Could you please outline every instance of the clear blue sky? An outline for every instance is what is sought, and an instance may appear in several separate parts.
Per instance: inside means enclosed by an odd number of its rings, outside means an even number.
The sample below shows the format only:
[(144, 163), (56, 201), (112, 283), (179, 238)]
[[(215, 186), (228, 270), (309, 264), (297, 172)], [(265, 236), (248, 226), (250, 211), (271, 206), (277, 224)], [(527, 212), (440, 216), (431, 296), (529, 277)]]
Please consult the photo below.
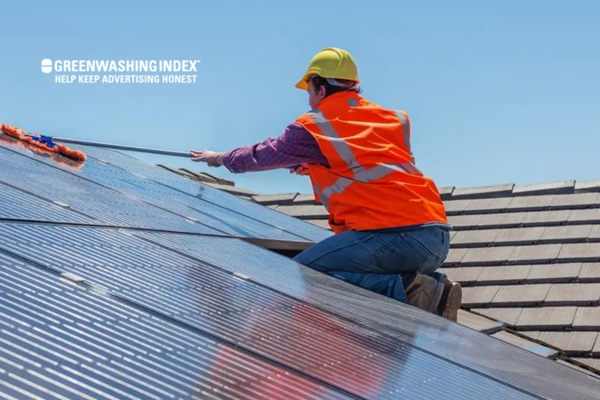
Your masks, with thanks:
[[(524, 184), (572, 179), (583, 181), (600, 179), (600, 1), (422, 1), (302, 1), (216, 1), (130, 2), (10, 2), (2, 6), (3, 22), (0, 37), (0, 120), (34, 131), (58, 136), (187, 151), (191, 148), (224, 151), (278, 136), (289, 122), (308, 109), (306, 93), (293, 87), (313, 55), (326, 46), (342, 47), (350, 51), (358, 64), (365, 97), (384, 106), (406, 110), (412, 118), (413, 149), (419, 167), (440, 186), (464, 187), (508, 183)], [(64, 60), (199, 59), (197, 84), (55, 84), (54, 75), (41, 73), (41, 59)], [(310, 193), (309, 179), (278, 171), (232, 175), (224, 168), (215, 169), (181, 158), (135, 154), (145, 161), (209, 172), (233, 180), (238, 186), (265, 193), (290, 192)]]

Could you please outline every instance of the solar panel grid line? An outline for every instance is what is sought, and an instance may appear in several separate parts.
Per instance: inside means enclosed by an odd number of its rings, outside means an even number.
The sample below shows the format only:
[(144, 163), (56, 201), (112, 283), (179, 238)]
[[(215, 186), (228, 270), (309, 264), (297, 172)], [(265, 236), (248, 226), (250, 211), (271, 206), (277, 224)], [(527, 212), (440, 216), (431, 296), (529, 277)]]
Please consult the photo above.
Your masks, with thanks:
[[(67, 350), (68, 355), (62, 357), (69, 362), (73, 363), (75, 357), (82, 357), (77, 352), (78, 347), (72, 346), (68, 349), (59, 347), (48, 338), (53, 337), (47, 335), (45, 340), (38, 341), (34, 347), (43, 349), (45, 356), (40, 359), (40, 354), (36, 354), (38, 361), (33, 363), (31, 366), (39, 369), (43, 367), (43, 363), (49, 363), (50, 367), (43, 368), (44, 371), (52, 373), (54, 379), (49, 380), (48, 376), (38, 373), (34, 374), (35, 379), (28, 376), (19, 380), (20, 384), (27, 384), (29, 389), (34, 392), (40, 388), (43, 382), (46, 386), (46, 395), (48, 391), (55, 390), (54, 395), (57, 397), (61, 395), (57, 389), (58, 388), (66, 390), (72, 394), (74, 393), (80, 395), (86, 393), (96, 395), (99, 393), (99, 389), (89, 391), (83, 389), (79, 386), (75, 389), (65, 386), (67, 382), (74, 383), (66, 378), (70, 377), (62, 370), (58, 374), (57, 369), (62, 368), (67, 364), (61, 364), (53, 361), (50, 357), (57, 357), (61, 354), (55, 350), (57, 347), (64, 351)], [(97, 363), (96, 372), (101, 372), (105, 377), (113, 376), (116, 380), (128, 385), (124, 386), (132, 390), (137, 387), (133, 384), (139, 385), (143, 385), (148, 383), (138, 379), (137, 381), (132, 380), (128, 375), (132, 373), (142, 373), (135, 369), (141, 367), (140, 363), (142, 359), (131, 354), (131, 359), (126, 356), (121, 356), (121, 360), (118, 364), (106, 362)], [(41, 323), (38, 329), (29, 330), (22, 328), (17, 328), (18, 335), (14, 333), (9, 335), (14, 342), (26, 340), (28, 345), (34, 342), (27, 339), (22, 339), (24, 335), (31, 337), (37, 335), (49, 327), (46, 323)], [(160, 355), (165, 353), (152, 346), (147, 346), (142, 349), (135, 349), (140, 354), (152, 354), (156, 357), (152, 368), (149, 364), (143, 367), (143, 373), (148, 374), (157, 373), (154, 369), (157, 365)], [(195, 336), (188, 331), (165, 331), (165, 322), (154, 319), (153, 324), (162, 324), (162, 329), (154, 329), (153, 332), (161, 331), (163, 337), (168, 339), (179, 335), (180, 343), (187, 337), (189, 339)], [(154, 378), (149, 381), (154, 383), (154, 387), (144, 387), (145, 395), (149, 395), (156, 396), (156, 393), (166, 394), (170, 397), (174, 397), (172, 393), (165, 390), (165, 385), (162, 381), (160, 382), (154, 377), (144, 375), (144, 378)], [(256, 360), (249, 360), (247, 355), (233, 351), (234, 356), (237, 358), (238, 362), (245, 357), (247, 365), (253, 368), (246, 368), (246, 376), (256, 371)], [(81, 330), (84, 325), (89, 329), (93, 330), (98, 328), (97, 324), (86, 324), (78, 323), (79, 328), (75, 330), (78, 334), (69, 337), (76, 340), (81, 340)], [(107, 302), (112, 303), (112, 307), (123, 307), (122, 305), (116, 304), (109, 299), (100, 299), (89, 304), (95, 304)], [(21, 352), (26, 352), (26, 347), (17, 343), (13, 343), (12, 347)], [(181, 394), (185, 394), (182, 388), (189, 389), (190, 385), (183, 385), (179, 384), (177, 391)], [(92, 371), (94, 368), (84, 365), (78, 371), (85, 374), (85, 371)], [(81, 288), (75, 289), (68, 288), (74, 297), (81, 293)], [(98, 341), (98, 335), (88, 334), (89, 340)], [(172, 384), (166, 388), (174, 389), (177, 382), (171, 378), (169, 378)], [(5, 367), (4, 358), (0, 358), (0, 366), (3, 366), (2, 370), (6, 371)], [(113, 334), (105, 336), (109, 336), (114, 340), (118, 341), (120, 337)], [(89, 363), (89, 357), (95, 355), (95, 353), (88, 353), (88, 357), (83, 360)], [(237, 366), (229, 369), (229, 373), (235, 373), (237, 370)], [(59, 295), (58, 290), (66, 288), (65, 283), (61, 288), (55, 291), (54, 295)], [(264, 387), (257, 386), (256, 390), (265, 392)], [(272, 366), (268, 364), (263, 364), (263, 368), (269, 368), (272, 370)], [(169, 366), (160, 367), (161, 370), (167, 371)], [(31, 301), (41, 301), (35, 297), (31, 297)], [(334, 396), (337, 398), (347, 398), (347, 396)], [(6, 266), (6, 257), (2, 265)], [(32, 273), (38, 274), (32, 267)], [(173, 349), (172, 351), (181, 351), (181, 346), (178, 350)], [(270, 376), (276, 377), (272, 371)], [(130, 329), (123, 329), (124, 333)], [(7, 352), (0, 352), (0, 356), (5, 353)], [(0, 349), (5, 350), (4, 345)], [(191, 357), (195, 359), (197, 363), (197, 357)], [(193, 379), (197, 379), (195, 373)], [(77, 378), (71, 375), (70, 378)], [(116, 314), (114, 318), (119, 318)], [(34, 353), (29, 350), (29, 354)], [(74, 372), (73, 367), (70, 372)], [(147, 315), (142, 318), (148, 318)], [(142, 334), (139, 339), (142, 340)], [(203, 346), (198, 348), (207, 348)], [(224, 364), (222, 368), (227, 367)], [(59, 379), (65, 379), (63, 382)], [(153, 331), (145, 331), (148, 333)], [(139, 313), (139, 310), (134, 311)], [(264, 380), (264, 377), (259, 378)], [(58, 385), (59, 383), (63, 386)], [(86, 295), (91, 296), (91, 294)]]

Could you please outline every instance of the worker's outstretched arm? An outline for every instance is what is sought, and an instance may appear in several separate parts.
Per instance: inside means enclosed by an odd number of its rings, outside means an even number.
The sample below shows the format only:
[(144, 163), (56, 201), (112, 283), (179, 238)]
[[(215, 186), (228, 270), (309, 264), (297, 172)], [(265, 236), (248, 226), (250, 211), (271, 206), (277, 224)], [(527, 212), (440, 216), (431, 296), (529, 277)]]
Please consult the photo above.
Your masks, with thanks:
[(268, 139), (260, 143), (223, 153), (218, 153), (207, 151), (192, 151), (192, 160), (205, 162), (212, 166), (225, 166), (231, 173), (238, 173), (271, 170), (281, 168), (292, 168), (294, 173), (302, 164), (318, 163), (328, 166), (327, 160), (322, 154), (314, 137), (298, 124), (290, 124), (282, 134), (276, 139)]

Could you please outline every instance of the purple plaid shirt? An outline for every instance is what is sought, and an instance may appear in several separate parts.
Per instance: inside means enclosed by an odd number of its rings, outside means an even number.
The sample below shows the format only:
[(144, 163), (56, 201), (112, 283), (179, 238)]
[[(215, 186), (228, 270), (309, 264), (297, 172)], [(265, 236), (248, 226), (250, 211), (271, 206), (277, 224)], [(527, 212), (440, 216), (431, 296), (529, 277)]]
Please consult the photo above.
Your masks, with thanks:
[(321, 164), (328, 167), (330, 166), (326, 158), (322, 153), (315, 138), (303, 127), (296, 123), (291, 123), (278, 138), (274, 139), (270, 138), (260, 143), (245, 147), (235, 149), (224, 154), (223, 162), (225, 167), (232, 173), (240, 173), (254, 171), (263, 171), (281, 168), (288, 168), (297, 166), (304, 163), (313, 164)]

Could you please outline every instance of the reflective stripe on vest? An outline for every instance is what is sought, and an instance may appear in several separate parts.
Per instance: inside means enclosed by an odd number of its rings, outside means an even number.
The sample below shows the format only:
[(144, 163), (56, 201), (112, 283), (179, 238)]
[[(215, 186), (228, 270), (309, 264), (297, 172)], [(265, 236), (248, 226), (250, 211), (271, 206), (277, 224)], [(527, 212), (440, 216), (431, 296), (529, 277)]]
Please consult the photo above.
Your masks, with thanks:
[[(341, 138), (329, 121), (319, 109), (313, 109), (307, 113), (320, 130), (324, 136), (328, 137), (330, 142), (340, 159), (342, 159), (353, 172), (354, 178), (339, 177), (332, 185), (324, 188), (320, 191), (316, 184), (314, 187), (326, 209), (329, 209), (329, 199), (331, 195), (341, 193), (351, 184), (356, 181), (366, 183), (380, 179), (392, 173), (401, 171), (410, 174), (421, 174), (417, 167), (411, 162), (389, 164), (383, 163), (379, 164), (368, 170), (358, 162), (347, 143)], [(408, 121), (403, 115), (400, 119), (403, 124)], [(408, 139), (408, 134), (404, 133), (405, 145)]]

